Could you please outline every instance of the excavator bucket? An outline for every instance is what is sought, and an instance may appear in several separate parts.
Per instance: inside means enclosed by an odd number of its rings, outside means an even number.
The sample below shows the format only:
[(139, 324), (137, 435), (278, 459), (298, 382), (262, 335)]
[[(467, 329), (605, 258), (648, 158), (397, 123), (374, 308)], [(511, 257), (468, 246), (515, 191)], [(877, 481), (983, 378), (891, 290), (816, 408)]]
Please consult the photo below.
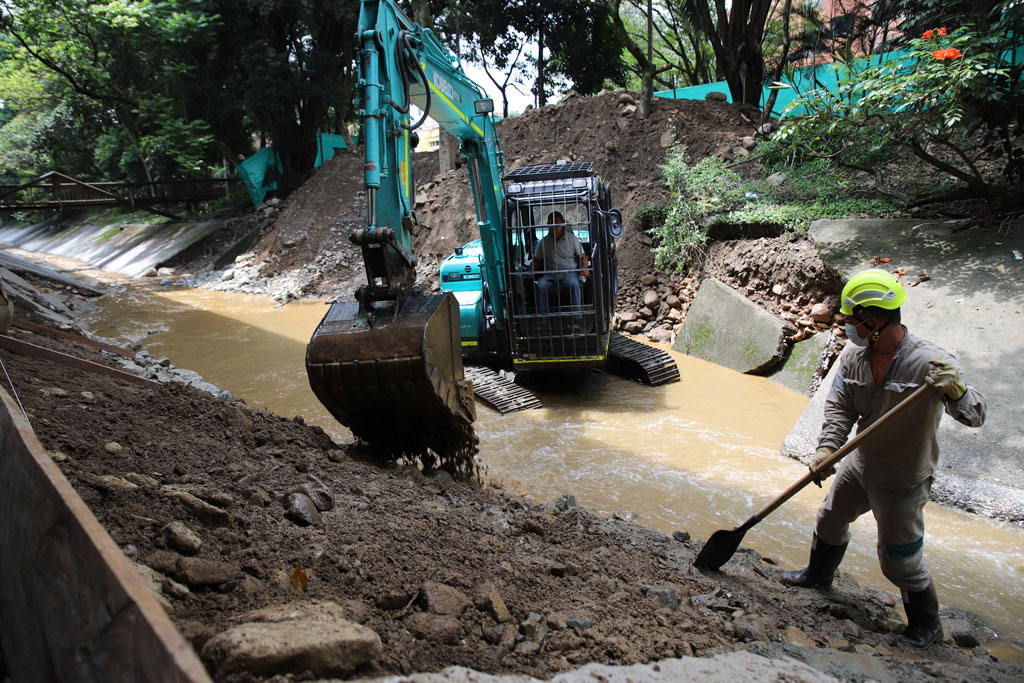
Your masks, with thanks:
[(436, 466), (464, 477), (476, 474), (473, 458), (477, 442), (471, 426), (475, 418), (472, 384), (464, 379), (458, 306), (453, 294), (408, 297), (399, 305), (392, 301), (374, 302), (371, 314), (361, 319), (357, 302), (333, 302), (307, 345), (306, 366), (312, 391), (337, 420), (390, 457), (408, 456), (422, 458), (425, 465)]

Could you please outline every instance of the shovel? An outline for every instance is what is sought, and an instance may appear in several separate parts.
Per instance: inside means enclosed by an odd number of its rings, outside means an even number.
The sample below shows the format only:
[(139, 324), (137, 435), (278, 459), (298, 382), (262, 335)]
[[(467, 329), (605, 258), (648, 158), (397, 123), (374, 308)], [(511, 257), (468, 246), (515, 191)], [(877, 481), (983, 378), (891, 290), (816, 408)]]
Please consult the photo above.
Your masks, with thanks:
[(816, 478), (819, 472), (828, 469), (873, 435), (876, 431), (887, 425), (927, 395), (933, 393), (935, 389), (924, 382), (918, 389), (862, 432), (860, 432), (834, 453), (820, 464), (817, 470), (810, 471), (759, 512), (751, 517), (740, 526), (732, 530), (719, 530), (712, 534), (694, 561), (693, 567), (717, 570), (733, 556), (747, 531), (758, 523)]

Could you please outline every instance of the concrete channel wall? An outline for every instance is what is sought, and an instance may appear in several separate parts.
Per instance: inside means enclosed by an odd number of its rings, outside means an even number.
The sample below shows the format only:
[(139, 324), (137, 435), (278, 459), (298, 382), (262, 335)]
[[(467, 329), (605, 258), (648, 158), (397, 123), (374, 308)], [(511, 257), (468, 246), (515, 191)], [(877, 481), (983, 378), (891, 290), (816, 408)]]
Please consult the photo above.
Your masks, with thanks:
[(12, 681), (85, 681), (89, 682), (148, 681), (175, 683), (210, 681), (204, 667), (113, 541), (42, 447), (17, 404), (0, 388), (0, 634), (6, 666)]

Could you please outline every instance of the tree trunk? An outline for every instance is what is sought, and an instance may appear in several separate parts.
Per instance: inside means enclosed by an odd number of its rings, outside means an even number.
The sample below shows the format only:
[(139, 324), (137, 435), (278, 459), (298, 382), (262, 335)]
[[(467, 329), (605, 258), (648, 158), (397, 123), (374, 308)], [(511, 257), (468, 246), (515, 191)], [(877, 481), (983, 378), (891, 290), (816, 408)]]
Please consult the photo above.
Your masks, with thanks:
[(729, 3), (724, 0), (714, 0), (714, 13), (718, 22), (712, 21), (712, 9), (707, 0), (686, 0), (686, 6), (702, 32), (710, 40), (716, 59), (717, 65), (728, 84), (734, 102), (759, 107), (764, 75), (763, 55), (760, 47), (768, 15), (772, 7), (772, 0), (739, 0)]
[(646, 69), (642, 75), (642, 83), (641, 96), (638, 109), (638, 114), (640, 119), (646, 119), (650, 114), (652, 106), (654, 78), (654, 73), (652, 69)]
[(537, 103), (538, 108), (546, 106), (546, 91), (545, 72), (544, 49), (544, 33), (542, 27), (538, 33), (537, 70), (537, 78), (535, 84)]
[[(791, 0), (785, 0), (783, 11), (783, 40), (782, 51), (777, 65), (773, 74), (773, 82), (779, 82), (783, 75), (791, 44), (790, 30)], [(778, 89), (771, 89), (768, 96), (766, 103), (762, 111), (761, 122), (764, 123), (770, 118), (771, 113), (774, 108), (778, 93)]]
[(129, 114), (124, 113), (121, 106), (116, 107), (117, 117), (128, 136), (148, 182), (152, 183), (153, 180), (149, 166), (145, 157), (142, 152), (137, 134), (134, 129), (133, 122)]

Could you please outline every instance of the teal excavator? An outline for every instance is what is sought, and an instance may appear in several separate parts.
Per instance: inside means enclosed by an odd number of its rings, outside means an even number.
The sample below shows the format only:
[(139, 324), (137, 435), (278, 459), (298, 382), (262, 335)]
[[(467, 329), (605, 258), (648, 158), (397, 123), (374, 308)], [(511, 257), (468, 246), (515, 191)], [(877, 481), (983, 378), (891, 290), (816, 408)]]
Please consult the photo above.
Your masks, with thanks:
[[(516, 169), (506, 174), (492, 115), (493, 104), (430, 30), (413, 23), (391, 0), (362, 0), (357, 37), (359, 49), (358, 109), (364, 155), (367, 225), (350, 236), (361, 249), (368, 282), (357, 289), (354, 301), (334, 301), (307, 345), (306, 366), (312, 390), (329, 411), (357, 436), (396, 455), (433, 453), (447, 469), (467, 467), (466, 453), (474, 450), (475, 395), (503, 412), (540, 405), (502, 372), (589, 368), (608, 364), (652, 385), (678, 379), (678, 371), (667, 354), (610, 332), (617, 286), (615, 238), (622, 234), (622, 218), (611, 204), (611, 191), (589, 162), (558, 161)], [(475, 204), (479, 237), (441, 263), (441, 294), (426, 295), (417, 288), (412, 236), (416, 225), (411, 155), (418, 139), (415, 131), (429, 116), (460, 142)], [(421, 111), (414, 122), (412, 104)]]

